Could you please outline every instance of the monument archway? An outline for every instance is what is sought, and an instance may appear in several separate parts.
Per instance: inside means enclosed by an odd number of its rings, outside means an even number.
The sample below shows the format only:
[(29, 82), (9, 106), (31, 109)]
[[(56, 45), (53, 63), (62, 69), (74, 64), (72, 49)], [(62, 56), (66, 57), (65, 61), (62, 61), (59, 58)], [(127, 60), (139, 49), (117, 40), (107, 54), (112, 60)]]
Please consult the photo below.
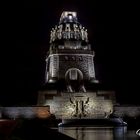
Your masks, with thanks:
[(65, 74), (65, 78), (67, 87), (67, 91), (70, 92), (77, 92), (81, 91), (82, 92), (86, 92), (86, 90), (84, 86), (83, 78), (83, 74), (79, 69), (75, 68), (71, 68), (67, 70)]

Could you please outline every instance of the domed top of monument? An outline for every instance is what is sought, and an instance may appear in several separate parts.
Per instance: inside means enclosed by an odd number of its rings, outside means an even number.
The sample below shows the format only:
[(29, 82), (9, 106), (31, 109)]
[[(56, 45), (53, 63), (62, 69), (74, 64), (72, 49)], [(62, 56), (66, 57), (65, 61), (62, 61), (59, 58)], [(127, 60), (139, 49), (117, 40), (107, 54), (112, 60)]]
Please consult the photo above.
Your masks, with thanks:
[(87, 29), (81, 25), (78, 21), (77, 17), (77, 13), (75, 12), (67, 11), (63, 11), (65, 12), (62, 12), (59, 23), (53, 28), (52, 29), (50, 35), (50, 43), (62, 42), (69, 41), (78, 41), (84, 43), (88, 43), (88, 36)]
[(59, 24), (60, 23), (61, 24), (62, 23), (73, 22), (77, 23), (78, 19), (77, 21), (77, 14), (78, 13), (69, 11), (64, 11), (61, 15)]

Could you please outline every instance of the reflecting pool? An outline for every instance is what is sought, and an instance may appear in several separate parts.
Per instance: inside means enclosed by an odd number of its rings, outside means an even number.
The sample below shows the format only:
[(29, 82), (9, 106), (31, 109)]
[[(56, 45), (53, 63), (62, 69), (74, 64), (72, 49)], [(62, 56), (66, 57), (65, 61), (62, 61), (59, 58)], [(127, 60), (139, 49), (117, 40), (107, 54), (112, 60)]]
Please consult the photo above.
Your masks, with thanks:
[(77, 140), (140, 140), (140, 138), (137, 134), (136, 136), (136, 130), (132, 129), (134, 130), (128, 130), (127, 127), (59, 127), (58, 131), (64, 134), (76, 139)]

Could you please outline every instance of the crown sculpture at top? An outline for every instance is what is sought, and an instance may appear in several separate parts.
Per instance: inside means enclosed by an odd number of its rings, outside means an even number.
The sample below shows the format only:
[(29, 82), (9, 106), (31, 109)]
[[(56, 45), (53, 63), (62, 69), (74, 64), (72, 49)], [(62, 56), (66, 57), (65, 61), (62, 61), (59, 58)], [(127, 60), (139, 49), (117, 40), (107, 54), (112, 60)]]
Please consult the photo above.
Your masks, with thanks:
[(66, 87), (67, 92), (86, 92), (86, 87), (84, 83), (89, 83), (87, 82), (93, 83), (97, 82), (95, 76), (94, 63), (93, 59), (94, 55), (94, 51), (91, 50), (91, 46), (88, 42), (88, 36), (87, 29), (80, 24), (77, 19), (77, 14), (78, 13), (74, 12), (64, 11), (66, 12), (63, 12), (60, 19), (59, 24), (52, 28), (50, 35), (50, 49), (47, 56), (46, 61), (46, 74), (45, 78), (47, 84), (52, 83), (59, 83), (60, 81), (64, 81), (64, 87)]
[(50, 43), (51, 43), (57, 40), (78, 40), (76, 41), (80, 40), (83, 41), (88, 42), (87, 29), (86, 29), (79, 23), (77, 19), (77, 15), (76, 12), (63, 12), (61, 16), (60, 21), (58, 26), (55, 26), (55, 28), (52, 28), (50, 38)]

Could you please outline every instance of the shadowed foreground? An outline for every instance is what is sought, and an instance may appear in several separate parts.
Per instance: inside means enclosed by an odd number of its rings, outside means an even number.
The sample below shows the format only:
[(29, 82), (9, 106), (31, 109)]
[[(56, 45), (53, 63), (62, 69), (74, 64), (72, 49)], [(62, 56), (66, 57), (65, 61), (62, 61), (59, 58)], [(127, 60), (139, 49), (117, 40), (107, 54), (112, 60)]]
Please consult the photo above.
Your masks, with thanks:
[(43, 139), (50, 140), (50, 139), (53, 140), (59, 139), (64, 140), (74, 140), (74, 139), (70, 137), (58, 132), (58, 131), (54, 129), (50, 129), (48, 123), (48, 121), (44, 120), (36, 119), (32, 119), (34, 120), (18, 120), (18, 124), (17, 126), (8, 137), (4, 135), (2, 136), (1, 134), (0, 139), (1, 140), (45, 140)]

